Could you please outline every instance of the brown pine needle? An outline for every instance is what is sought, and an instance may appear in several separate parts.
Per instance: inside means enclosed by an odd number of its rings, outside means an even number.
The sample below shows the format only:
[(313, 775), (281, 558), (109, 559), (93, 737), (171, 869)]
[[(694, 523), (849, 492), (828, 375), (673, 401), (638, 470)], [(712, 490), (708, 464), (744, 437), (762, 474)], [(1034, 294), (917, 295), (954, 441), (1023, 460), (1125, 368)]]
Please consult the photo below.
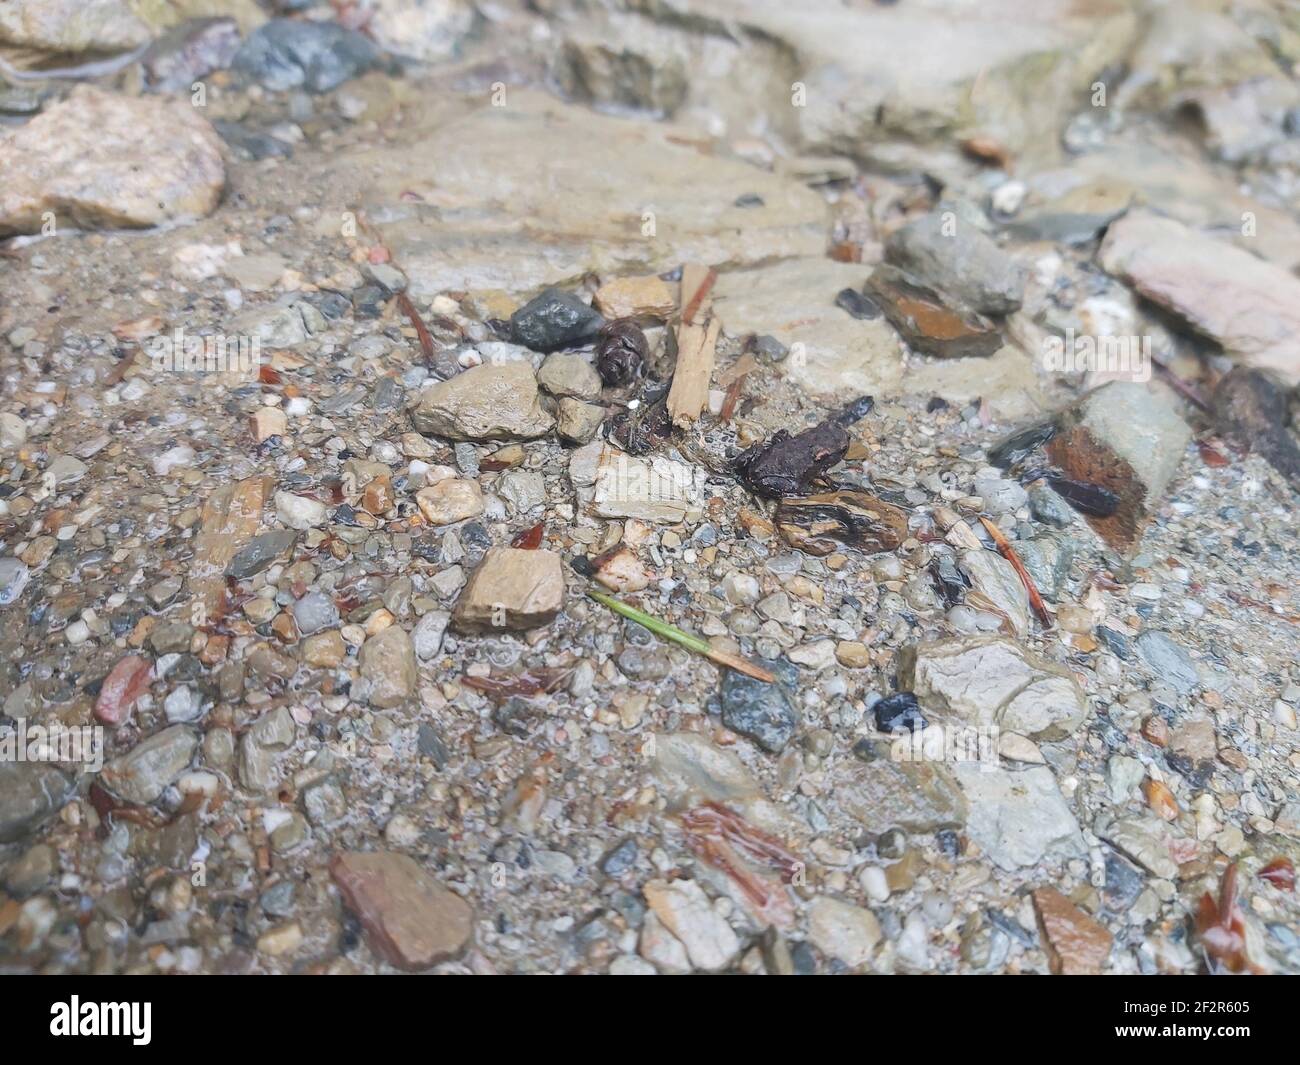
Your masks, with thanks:
[(1031, 606), (1045, 629), (1053, 628), (1052, 618), (1032, 578), (1016, 552), (1000, 529), (989, 518), (981, 516), (980, 520), (994, 541), (1000, 553), (1015, 569), (1027, 591)]
[(434, 343), (427, 327), (414, 304), (404, 292), (397, 292), (396, 297), (398, 306), (411, 322), (416, 331), (422, 352), (427, 363), (431, 365), (435, 357)]

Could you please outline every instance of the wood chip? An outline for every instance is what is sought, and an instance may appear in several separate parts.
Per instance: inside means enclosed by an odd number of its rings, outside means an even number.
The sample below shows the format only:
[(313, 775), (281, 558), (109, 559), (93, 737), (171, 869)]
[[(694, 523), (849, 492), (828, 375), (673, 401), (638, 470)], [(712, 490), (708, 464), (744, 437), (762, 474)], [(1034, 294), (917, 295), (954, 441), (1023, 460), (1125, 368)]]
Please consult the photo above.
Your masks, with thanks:
[(721, 322), (712, 316), (710, 293), (716, 273), (711, 269), (697, 264), (683, 266), (682, 293), (683, 316), (677, 332), (677, 362), (667, 403), (669, 414), (675, 426), (684, 427), (697, 420), (706, 405), (715, 361), (716, 346)]

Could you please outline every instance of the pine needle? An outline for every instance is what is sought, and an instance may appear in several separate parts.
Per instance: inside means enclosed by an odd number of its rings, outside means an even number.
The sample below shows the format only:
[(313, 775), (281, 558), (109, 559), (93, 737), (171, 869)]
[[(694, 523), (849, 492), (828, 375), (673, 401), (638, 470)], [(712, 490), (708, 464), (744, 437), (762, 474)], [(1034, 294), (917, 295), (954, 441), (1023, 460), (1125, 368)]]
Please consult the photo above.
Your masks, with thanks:
[(587, 593), (590, 597), (617, 613), (638, 623), (657, 635), (704, 656), (722, 666), (735, 670), (753, 678), (768, 683), (775, 683), (777, 678), (773, 674), (742, 657), (716, 650), (706, 641), (652, 616), (605, 593), (590, 588)]

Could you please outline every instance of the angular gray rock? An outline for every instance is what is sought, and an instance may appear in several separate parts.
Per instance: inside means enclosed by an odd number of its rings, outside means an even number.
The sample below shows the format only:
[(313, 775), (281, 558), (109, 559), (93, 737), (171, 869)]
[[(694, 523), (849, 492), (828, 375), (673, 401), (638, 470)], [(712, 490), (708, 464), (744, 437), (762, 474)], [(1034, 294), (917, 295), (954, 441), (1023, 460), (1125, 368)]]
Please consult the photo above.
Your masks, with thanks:
[(1021, 307), (1028, 271), (975, 226), (949, 212), (935, 211), (907, 224), (890, 236), (885, 245), (885, 258), (930, 285), (957, 298), (980, 313), (1002, 315), (1011, 313)]
[(889, 756), (888, 745), (882, 745), (879, 756), (868, 762), (844, 759), (832, 770), (829, 800), (860, 823), (867, 832), (879, 835), (892, 829), (923, 833), (961, 827), (967, 821), (968, 807), (959, 785), (948, 767), (936, 761), (898, 761)]
[(1044, 859), (1061, 860), (1084, 855), (1086, 848), (1078, 823), (1058, 788), (1051, 770), (1044, 766), (1015, 771), (974, 763), (958, 763), (954, 769), (969, 804), (967, 832), (995, 864), (1008, 871), (1035, 865)]
[(1200, 683), (1200, 678), (1193, 661), (1187, 651), (1166, 633), (1158, 630), (1147, 630), (1137, 637), (1136, 644), (1138, 653), (1158, 681), (1169, 683), (1182, 695), (1190, 694)]
[(1059, 431), (1046, 445), (1047, 456), (1070, 479), (1105, 488), (1119, 498), (1118, 508), (1108, 516), (1084, 515), (1087, 523), (1115, 549), (1129, 553), (1135, 549), (1147, 522), (1163, 500), (1164, 491), (1177, 470), (1191, 437), (1191, 430), (1177, 412), (1169, 394), (1136, 382), (1114, 380), (1088, 393), (1058, 418)]
[(772, 684), (751, 678), (734, 670), (725, 670), (720, 693), (722, 722), (730, 729), (752, 739), (768, 752), (780, 753), (794, 735), (802, 718), (790, 693), (799, 691), (798, 669), (787, 660), (763, 661), (762, 665), (778, 677), (778, 683)]
[(235, 56), (232, 66), (274, 91), (284, 91), (301, 87), (315, 93), (327, 92), (379, 64), (381, 52), (367, 36), (331, 21), (275, 19), (253, 31)]
[(961, 569), (969, 580), (972, 589), (985, 595), (993, 605), (1004, 613), (1018, 636), (1026, 636), (1032, 630), (1032, 615), (1027, 591), (1013, 566), (998, 553), (981, 548), (973, 548), (962, 552), (960, 558)]

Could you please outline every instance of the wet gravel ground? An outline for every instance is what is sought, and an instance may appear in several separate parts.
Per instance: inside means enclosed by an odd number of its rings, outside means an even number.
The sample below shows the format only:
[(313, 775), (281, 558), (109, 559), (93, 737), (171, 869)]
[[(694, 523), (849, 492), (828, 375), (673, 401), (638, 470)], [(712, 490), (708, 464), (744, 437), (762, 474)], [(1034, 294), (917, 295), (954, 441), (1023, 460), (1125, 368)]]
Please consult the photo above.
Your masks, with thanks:
[[(962, 394), (967, 382), (878, 398), (833, 477), (904, 508), (908, 535), (895, 551), (800, 553), (771, 529), (772, 505), (747, 493), (725, 463), (775, 430), (815, 426), (852, 397), (802, 388), (783, 344), (749, 363), (751, 324), (725, 318), (715, 381), (744, 358), (749, 369), (729, 422), (714, 409), (658, 453), (691, 467), (698, 488), (677, 516), (598, 517), (576, 468), (596, 454), (550, 433), (519, 442), (416, 433), (411, 412), (432, 383), (417, 331), (385, 286), (402, 282), (371, 229), (346, 225), (359, 190), (331, 182), (333, 151), (386, 147), (406, 126), (345, 119), (317, 98), (309, 121), (294, 94), (253, 93), (261, 124), (298, 122), (310, 131), (290, 159), (227, 158), (227, 194), (213, 215), (189, 225), (138, 232), (70, 232), (0, 248), (0, 368), (6, 417), (0, 467), (0, 741), (32, 726), (102, 726), (104, 773), (6, 759), (0, 789), (0, 972), (748, 972), (1198, 972), (1206, 965), (1192, 914), (1236, 862), (1250, 961), (1275, 972), (1300, 972), (1300, 908), (1268, 863), (1300, 857), (1295, 491), (1268, 463), (1224, 444), (1193, 405), (1170, 398), (1195, 431), (1136, 551), (1118, 554), (1041, 482), (1027, 491), (990, 468), (988, 450), (1033, 412)], [(1019, 644), (1080, 698), (1085, 713), (1060, 728), (1000, 737), (996, 765), (900, 764), (874, 713), (919, 643), (982, 640)], [(540, 548), (562, 556), (563, 608), (544, 624), (472, 634), (447, 621), (484, 557), (541, 524)], [(583, 594), (590, 582), (570, 564), (622, 544), (645, 583), (621, 596), (726, 651), (774, 663), (781, 685), (738, 685), (711, 662), (616, 617)], [(500, 323), (521, 301), (498, 292), (452, 291), (414, 297), (440, 351), (464, 363), (543, 359), (500, 340)], [(980, 596), (945, 604), (933, 576), (937, 560), (994, 547), (978, 517), (993, 519), (1026, 556), (1054, 619), (1050, 631), (1030, 618), (1019, 586), (965, 572)], [(237, 337), (263, 330), (261, 372), (242, 376), (160, 369), (140, 342), (179, 329)], [(1035, 245), (1018, 257), (1087, 284), (1089, 250)], [(1078, 380), (1042, 381), (1041, 409), (1072, 403)], [(530, 674), (549, 678), (542, 694), (483, 691)], [(672, 367), (664, 328), (651, 328), (652, 367)], [(821, 188), (843, 218), (862, 187)], [(889, 202), (928, 210), (929, 199), (900, 183)], [(988, 678), (960, 672), (947, 688), (981, 693)], [(919, 703), (931, 724), (947, 720), (934, 693)], [(600, 399), (613, 409), (631, 393), (606, 387)]]

